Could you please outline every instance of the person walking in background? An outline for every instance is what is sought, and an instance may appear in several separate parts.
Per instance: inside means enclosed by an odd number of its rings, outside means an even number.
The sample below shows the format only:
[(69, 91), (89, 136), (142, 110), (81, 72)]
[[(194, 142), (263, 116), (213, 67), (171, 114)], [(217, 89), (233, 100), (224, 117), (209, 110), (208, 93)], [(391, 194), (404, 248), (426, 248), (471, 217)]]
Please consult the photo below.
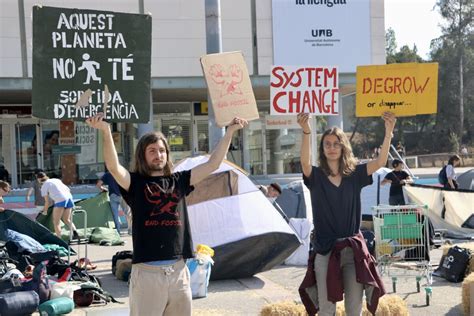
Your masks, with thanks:
[(26, 197), (26, 201), (29, 202), (30, 200), (31, 195), (34, 194), (34, 204), (40, 212), (41, 211), (42, 211), (45, 204), (45, 202), (44, 198), (41, 193), (41, 188), (42, 184), (38, 178), (38, 174), (40, 173), (44, 173), (42, 169), (37, 169), (34, 174), (31, 183), (30, 187), (27, 192)]
[(104, 122), (103, 112), (85, 120), (88, 125), (101, 131), (103, 138), (104, 157), (107, 168), (119, 185), (122, 195), (132, 209), (133, 227), (132, 233), (133, 249), (132, 270), (130, 280), (130, 316), (165, 315), (191, 315), (191, 305), (192, 299), (189, 273), (184, 260), (193, 257), (193, 246), (185, 197), (194, 190), (194, 186), (217, 169), (223, 161), (232, 139), (233, 134), (248, 124), (246, 120), (235, 118), (207, 162), (185, 171), (173, 173), (169, 144), (162, 133), (152, 132), (143, 135), (138, 142), (131, 172), (120, 165), (114, 144), (109, 123)]
[[(120, 234), (121, 225), (120, 221), (119, 212), (119, 207), (122, 201), (122, 196), (118, 184), (110, 173), (110, 172), (106, 171), (102, 177), (97, 181), (96, 186), (103, 192), (108, 191), (109, 199), (112, 211), (116, 230)], [(127, 216), (127, 220), (129, 227), (129, 232), (131, 223), (128, 219), (127, 209), (123, 209)]]
[[(318, 153), (319, 167), (311, 165), (311, 129), (308, 113), (299, 113), (297, 119), (302, 129), (301, 161), (304, 183), (310, 189), (314, 226), (314, 237), (312, 241), (315, 253), (314, 266), (314, 274), (308, 271), (301, 288), (310, 288), (311, 276), (315, 275), (317, 291), (317, 297), (306, 296), (303, 301), (319, 302), (319, 315), (334, 315), (336, 311), (336, 302), (344, 299), (345, 309), (348, 315), (361, 315), (364, 287), (368, 285), (367, 307), (374, 315), (378, 302), (378, 298), (386, 292), (377, 270), (373, 257), (369, 255), (364, 238), (360, 232), (361, 214), (361, 189), (372, 183), (372, 174), (386, 164), (396, 119), (393, 113), (385, 112), (382, 117), (385, 122), (385, 137), (377, 159), (358, 165), (347, 137), (341, 129), (334, 127), (325, 131), (322, 135)], [(312, 269), (312, 261), (307, 268)]]
[(399, 141), (396, 147), (396, 150), (400, 157), (403, 158), (405, 157), (405, 148), (401, 142), (402, 141)]
[(52, 216), (55, 232), (58, 237), (61, 238), (61, 228), (60, 221), (62, 220), (69, 228), (73, 233), (73, 239), (78, 239), (79, 237), (74, 224), (72, 223), (71, 218), (72, 209), (74, 206), (73, 198), (69, 188), (59, 179), (51, 179), (43, 172), (39, 172), (36, 177), (42, 185), (41, 190), (41, 194), (44, 198), (45, 202), (43, 210), (43, 214), (46, 215), (49, 208), (49, 204), (50, 198), (54, 203)]
[[(11, 187), (9, 183), (5, 181), (1, 180), (0, 181), (0, 205), (5, 203), (3, 197), (3, 196), (7, 195), (11, 191)], [(0, 206), (0, 211), (4, 211), (5, 210), (4, 208)]]
[(438, 177), (440, 184), (442, 184), (445, 188), (456, 189), (458, 188), (458, 184), (456, 180), (457, 176), (454, 168), (460, 166), (461, 160), (461, 159), (459, 155), (454, 155), (449, 158), (448, 163), (447, 165), (443, 167), (439, 173)]
[(403, 186), (407, 183), (413, 182), (410, 176), (407, 172), (403, 170), (404, 164), (401, 160), (397, 159), (393, 159), (392, 164), (393, 170), (385, 176), (381, 183), (383, 185), (390, 183), (389, 204), (392, 205), (405, 205), (405, 201), (403, 193)]

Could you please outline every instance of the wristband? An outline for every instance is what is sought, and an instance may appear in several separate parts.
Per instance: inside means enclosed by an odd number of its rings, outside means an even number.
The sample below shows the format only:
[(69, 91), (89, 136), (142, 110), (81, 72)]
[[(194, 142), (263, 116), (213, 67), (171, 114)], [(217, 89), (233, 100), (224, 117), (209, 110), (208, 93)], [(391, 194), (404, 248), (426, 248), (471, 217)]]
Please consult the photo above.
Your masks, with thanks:
[(308, 135), (312, 133), (310, 132), (308, 132), (308, 133), (303, 130), (303, 134)]

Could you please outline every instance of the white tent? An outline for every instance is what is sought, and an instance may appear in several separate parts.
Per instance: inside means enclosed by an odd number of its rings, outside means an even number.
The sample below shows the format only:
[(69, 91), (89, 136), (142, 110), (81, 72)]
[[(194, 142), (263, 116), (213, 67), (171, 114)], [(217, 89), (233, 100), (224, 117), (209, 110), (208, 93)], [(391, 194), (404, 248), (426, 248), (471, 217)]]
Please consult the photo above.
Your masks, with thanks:
[(422, 205), (427, 205), (428, 209), (428, 215), (435, 229), (446, 229), (447, 235), (456, 238), (470, 238), (474, 237), (473, 221), (474, 207), (474, 192), (449, 190), (428, 186), (415, 185), (411, 186), (405, 186), (404, 190), (407, 194), (411, 202)]
[[(391, 172), (391, 169), (385, 168), (379, 168), (376, 172), (372, 174), (373, 182), (372, 184), (363, 188), (361, 192), (361, 210), (364, 220), (371, 220), (372, 212), (372, 207), (377, 205), (377, 188), (379, 184), (379, 178), (381, 182), (385, 177), (387, 173)], [(388, 205), (389, 193), (390, 185), (384, 185), (380, 187), (380, 204)], [(368, 216), (368, 218), (364, 217)]]
[[(187, 202), (192, 236), (194, 245), (205, 244), (215, 249), (214, 264), (211, 275), (211, 279), (223, 279), (249, 277), (257, 273), (268, 270), (281, 263), (301, 244), (298, 237), (271, 203), (251, 181), (243, 170), (226, 160), (213, 174), (195, 186), (195, 190), (186, 198)], [(174, 171), (188, 170), (207, 161), (208, 156), (200, 156), (182, 160), (175, 166)]]

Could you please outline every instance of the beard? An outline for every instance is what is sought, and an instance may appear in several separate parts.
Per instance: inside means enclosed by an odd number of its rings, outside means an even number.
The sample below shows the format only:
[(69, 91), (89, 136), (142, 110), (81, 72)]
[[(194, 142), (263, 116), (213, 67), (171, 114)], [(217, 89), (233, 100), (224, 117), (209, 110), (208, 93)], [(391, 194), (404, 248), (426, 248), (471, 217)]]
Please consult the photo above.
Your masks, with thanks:
[(159, 164), (149, 164), (148, 169), (149, 167), (150, 171), (155, 171), (162, 172), (164, 170), (164, 166), (163, 166)]

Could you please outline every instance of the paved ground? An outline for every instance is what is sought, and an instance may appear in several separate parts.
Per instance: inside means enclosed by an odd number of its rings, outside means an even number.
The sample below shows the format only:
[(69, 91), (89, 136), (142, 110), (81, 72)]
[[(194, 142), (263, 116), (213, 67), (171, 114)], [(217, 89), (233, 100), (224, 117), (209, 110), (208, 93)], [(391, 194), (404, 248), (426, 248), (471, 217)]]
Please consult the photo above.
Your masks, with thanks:
[[(297, 289), (305, 273), (305, 267), (286, 266), (282, 265), (271, 270), (260, 274), (252, 278), (211, 282), (209, 288), (209, 294), (207, 298), (198, 299), (193, 301), (193, 315), (205, 315), (258, 315), (260, 310), (265, 304), (283, 301), (299, 301)], [(432, 287), (433, 291), (432, 302), (431, 306), (425, 306), (425, 292), (417, 293), (415, 277), (410, 277), (406, 279), (400, 279), (397, 285), (397, 292), (408, 304), (411, 315), (462, 315), (461, 308), (461, 284), (454, 284), (438, 278), (434, 278)], [(124, 302), (123, 305), (111, 303), (105, 306), (96, 306), (83, 309), (76, 309), (72, 315), (115, 316), (128, 315), (128, 287), (126, 283), (115, 279), (110, 270), (112, 255), (117, 251), (131, 249), (131, 238), (126, 236), (126, 246), (109, 247), (89, 245), (89, 257), (99, 266), (93, 273), (99, 276), (103, 282), (104, 288), (120, 301)], [(432, 263), (439, 263), (441, 250), (432, 250)], [(384, 276), (384, 280), (387, 290), (391, 292), (391, 278)], [(427, 282), (423, 279), (422, 286)]]

